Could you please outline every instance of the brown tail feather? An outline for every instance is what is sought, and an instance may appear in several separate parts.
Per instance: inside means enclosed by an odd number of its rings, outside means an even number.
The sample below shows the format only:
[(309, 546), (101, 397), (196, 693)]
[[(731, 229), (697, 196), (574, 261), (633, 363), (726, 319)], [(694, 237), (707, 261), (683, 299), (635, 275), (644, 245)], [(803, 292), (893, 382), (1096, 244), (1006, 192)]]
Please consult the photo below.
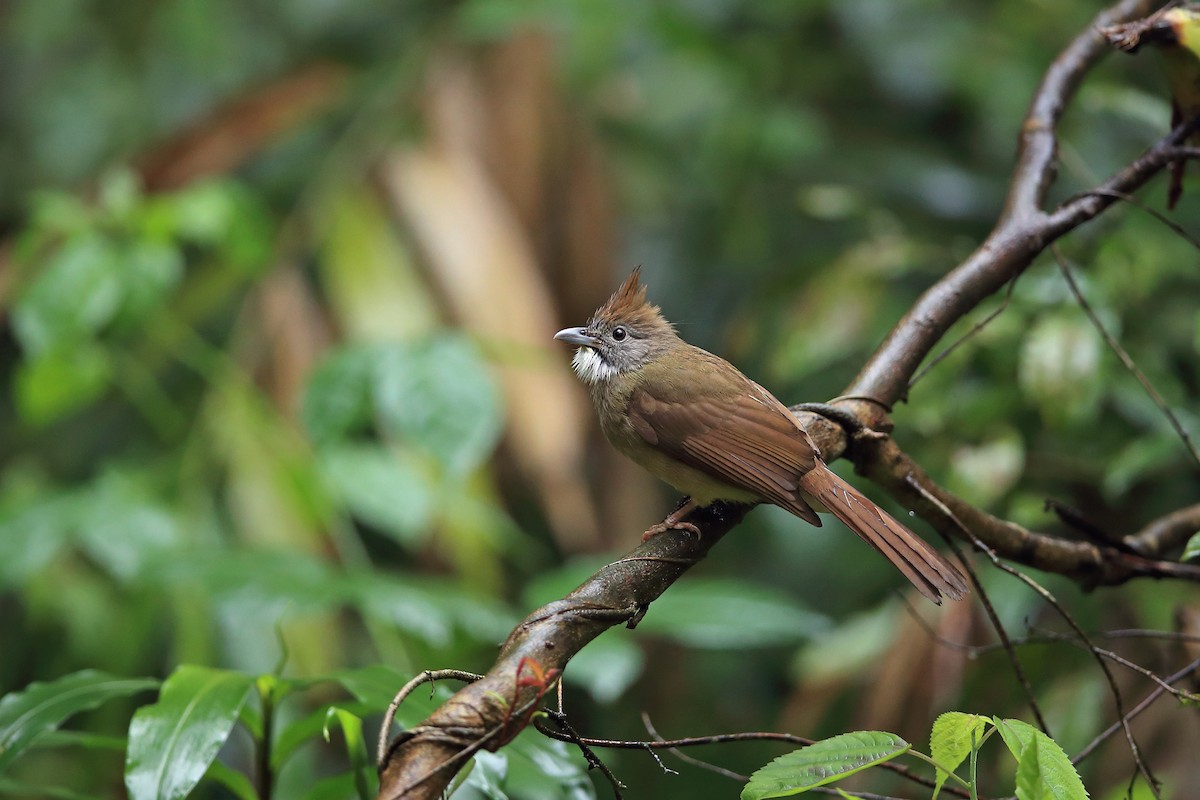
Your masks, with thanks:
[(800, 481), (801, 490), (811, 495), (861, 538), (888, 558), (922, 594), (939, 605), (943, 595), (955, 600), (961, 599), (968, 591), (966, 581), (960, 572), (946, 561), (929, 545), (818, 461), (816, 467), (803, 475)]

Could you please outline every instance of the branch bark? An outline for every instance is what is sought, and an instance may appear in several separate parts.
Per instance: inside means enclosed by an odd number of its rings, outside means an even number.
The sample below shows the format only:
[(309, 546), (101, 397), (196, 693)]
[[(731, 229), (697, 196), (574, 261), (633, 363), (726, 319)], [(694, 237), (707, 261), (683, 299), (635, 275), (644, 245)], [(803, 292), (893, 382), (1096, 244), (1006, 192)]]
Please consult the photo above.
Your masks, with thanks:
[[(1143, 185), (1169, 162), (1191, 128), (1180, 127), (1092, 193), (1073, 198), (1048, 213), (1042, 207), (1055, 175), (1058, 122), (1084, 77), (1109, 48), (1095, 28), (1146, 16), (1158, 3), (1148, 0), (1123, 0), (1097, 17), (1052, 63), (1035, 94), (1021, 130), (1017, 162), (1003, 211), (992, 233), (969, 258), (930, 288), (900, 321), (834, 405), (858, 423), (850, 426), (807, 411), (797, 411), (828, 462), (849, 452), (859, 470), (945, 534), (962, 538), (961, 524), (1004, 558), (1071, 576), (1087, 585), (1118, 583), (1136, 576), (1175, 577), (1200, 580), (1200, 569), (1153, 558), (1178, 543), (1182, 532), (1200, 516), (1200, 505), (1159, 521), (1127, 539), (1127, 544), (1145, 557), (1087, 542), (1069, 541), (1032, 531), (992, 516), (941, 488), (888, 437), (877, 434), (892, 430), (888, 410), (906, 395), (913, 374), (953, 324), (1026, 269), (1054, 240), (1096, 217), (1115, 202), (1114, 192), (1126, 193)], [(570, 657), (607, 628), (623, 623), (633, 628), (650, 603), (710, 551), (749, 509), (717, 504), (688, 517), (704, 531), (699, 541), (678, 531), (655, 537), (601, 570), (568, 596), (533, 612), (512, 632), (487, 676), (457, 692), (424, 723), (393, 741), (380, 765), (380, 798), (438, 798), (465, 761), (478, 749), (497, 749), (516, 734), (546, 686), (522, 684), (522, 672), (531, 660), (543, 672), (564, 669)]]

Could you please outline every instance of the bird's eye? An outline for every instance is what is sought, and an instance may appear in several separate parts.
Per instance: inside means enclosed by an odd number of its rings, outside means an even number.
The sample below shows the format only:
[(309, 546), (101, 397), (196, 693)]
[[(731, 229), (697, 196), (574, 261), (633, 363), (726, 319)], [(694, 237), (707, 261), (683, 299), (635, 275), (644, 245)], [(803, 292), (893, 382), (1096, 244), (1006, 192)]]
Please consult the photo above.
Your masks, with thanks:
[(614, 341), (620, 341), (624, 340), (627, 336), (627, 332), (625, 328), (619, 326), (614, 328), (612, 332), (612, 337)]

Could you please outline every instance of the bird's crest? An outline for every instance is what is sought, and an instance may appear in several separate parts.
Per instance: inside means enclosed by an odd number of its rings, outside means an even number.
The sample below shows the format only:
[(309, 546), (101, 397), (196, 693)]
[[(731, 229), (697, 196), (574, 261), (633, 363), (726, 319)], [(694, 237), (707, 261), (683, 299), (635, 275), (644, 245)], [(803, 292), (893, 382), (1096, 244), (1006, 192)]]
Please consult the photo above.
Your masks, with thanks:
[(593, 321), (606, 323), (613, 325), (621, 323), (645, 332), (656, 330), (673, 330), (673, 326), (662, 316), (660, 308), (647, 300), (646, 295), (647, 289), (640, 281), (640, 267), (636, 267), (621, 285), (601, 307), (593, 314)]

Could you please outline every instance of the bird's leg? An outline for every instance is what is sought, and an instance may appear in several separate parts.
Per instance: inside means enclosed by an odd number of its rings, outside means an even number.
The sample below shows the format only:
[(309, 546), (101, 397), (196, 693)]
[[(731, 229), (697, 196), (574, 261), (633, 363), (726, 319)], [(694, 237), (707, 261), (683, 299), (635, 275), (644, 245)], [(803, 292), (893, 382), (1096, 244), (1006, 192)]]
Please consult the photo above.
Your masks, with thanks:
[(695, 536), (699, 540), (702, 535), (700, 529), (694, 524), (681, 520), (698, 507), (695, 501), (688, 497), (682, 503), (661, 522), (646, 530), (642, 538), (643, 542), (647, 541), (654, 536), (661, 534), (669, 530), (683, 530)]

